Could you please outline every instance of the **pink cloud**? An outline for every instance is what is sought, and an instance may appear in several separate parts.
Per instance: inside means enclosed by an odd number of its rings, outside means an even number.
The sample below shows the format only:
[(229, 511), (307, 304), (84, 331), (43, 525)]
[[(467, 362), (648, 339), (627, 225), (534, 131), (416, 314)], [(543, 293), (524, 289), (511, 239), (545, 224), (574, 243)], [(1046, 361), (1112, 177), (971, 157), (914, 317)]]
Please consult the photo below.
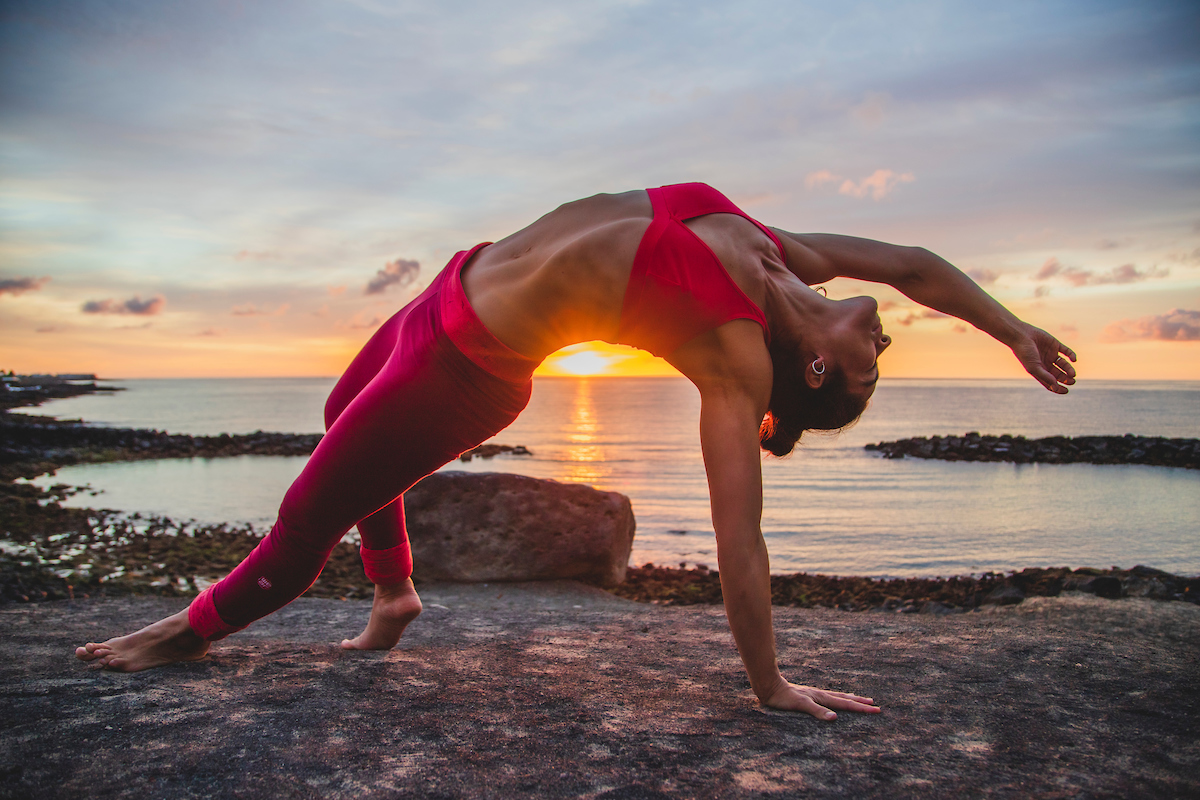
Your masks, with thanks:
[(985, 286), (994, 284), (1000, 275), (1000, 274), (992, 270), (984, 268), (972, 268), (964, 272), (978, 284)]
[(1056, 257), (1051, 257), (1045, 262), (1035, 275), (1035, 280), (1045, 280), (1055, 275), (1062, 270), (1062, 266)]
[(1105, 272), (1098, 272), (1075, 267), (1064, 267), (1056, 258), (1052, 257), (1046, 261), (1034, 276), (1035, 280), (1044, 281), (1054, 277), (1061, 278), (1074, 287), (1079, 287), (1091, 285), (1128, 284), (1155, 278), (1167, 277), (1170, 273), (1169, 269), (1154, 267), (1141, 271), (1132, 263), (1122, 265)]
[(946, 318), (950, 315), (930, 309), (923, 309), (919, 311), (908, 313), (905, 317), (898, 320), (899, 324), (905, 326), (909, 326), (917, 321), (927, 319), (937, 319)]
[(48, 277), (37, 278), (27, 277), (22, 278), (0, 279), (0, 295), (9, 294), (14, 295), (19, 295), (25, 292), (38, 290), (51, 279)]
[(1114, 322), (1105, 327), (1101, 334), (1101, 340), (1108, 342), (1121, 342), (1141, 340), (1174, 341), (1200, 341), (1200, 311), (1177, 308), (1161, 315), (1149, 315), (1134, 319), (1125, 319)]
[(805, 179), (805, 186), (808, 188), (818, 187), (826, 183), (836, 182), (842, 180), (841, 176), (835, 174), (827, 170), (821, 170), (808, 174)]
[(913, 173), (907, 173), (899, 174), (889, 169), (878, 169), (869, 176), (863, 179), (857, 184), (848, 179), (843, 182), (839, 189), (839, 193), (859, 198), (863, 198), (869, 195), (875, 200), (880, 200), (888, 194), (900, 183), (911, 182), (915, 180)]
[(93, 314), (123, 314), (149, 316), (160, 314), (165, 307), (166, 301), (162, 295), (156, 295), (152, 298), (142, 301), (139, 295), (123, 302), (110, 299), (86, 302), (81, 308), (84, 313)]

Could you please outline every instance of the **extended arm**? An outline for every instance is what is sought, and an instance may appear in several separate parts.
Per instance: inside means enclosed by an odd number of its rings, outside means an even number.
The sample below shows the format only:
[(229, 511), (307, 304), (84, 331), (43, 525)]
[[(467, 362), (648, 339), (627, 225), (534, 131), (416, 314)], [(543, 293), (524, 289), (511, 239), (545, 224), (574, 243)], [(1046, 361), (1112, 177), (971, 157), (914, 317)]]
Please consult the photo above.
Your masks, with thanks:
[(1062, 394), (1075, 382), (1075, 353), (1048, 333), (1019, 319), (990, 296), (966, 275), (945, 260), (923, 248), (899, 246), (867, 239), (829, 234), (796, 234), (774, 229), (784, 245), (788, 269), (810, 286), (841, 276), (890, 285), (920, 304), (968, 322), (1009, 347), (1028, 372), (1050, 391)]
[[(831, 709), (873, 712), (879, 711), (870, 698), (790, 684), (782, 677), (777, 664), (772, 622), (770, 577), (768, 555), (760, 527), (762, 507), (761, 463), (758, 442), (758, 427), (767, 407), (763, 391), (746, 390), (746, 384), (733, 380), (698, 381), (701, 392), (701, 443), (708, 478), (713, 521), (717, 539), (719, 570), (727, 618), (755, 694), (765, 705), (786, 710), (803, 711), (825, 721), (837, 718)], [(751, 354), (734, 364), (751, 365), (756, 358), (765, 359), (769, 376), (769, 359), (757, 333), (761, 355)], [(769, 379), (764, 386), (769, 396)]]

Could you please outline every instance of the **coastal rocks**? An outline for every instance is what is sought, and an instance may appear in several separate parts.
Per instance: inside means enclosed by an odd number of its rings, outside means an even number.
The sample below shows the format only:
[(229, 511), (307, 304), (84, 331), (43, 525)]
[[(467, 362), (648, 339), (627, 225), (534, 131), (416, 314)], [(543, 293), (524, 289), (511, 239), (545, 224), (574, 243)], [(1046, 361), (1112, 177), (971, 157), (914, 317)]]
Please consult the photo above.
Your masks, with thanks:
[(890, 459), (909, 457), (955, 461), (1000, 461), (1018, 463), (1050, 463), (1133, 464), (1200, 469), (1200, 439), (1184, 438), (1143, 437), (1130, 434), (1114, 436), (1049, 437), (1031, 440), (1021, 436), (993, 436), (970, 432), (961, 437), (951, 436), (918, 437), (865, 445), (866, 450), (877, 452)]
[(614, 586), (624, 579), (636, 525), (629, 499), (617, 493), (511, 474), (442, 472), (428, 476), (405, 493), (405, 508), (415, 567), (414, 576), (423, 581), (487, 582), (573, 579), (601, 586)]
[(123, 391), (118, 387), (97, 385), (97, 377), (93, 374), (71, 374), (49, 375), (45, 374), (23, 375), (15, 375), (11, 373), (0, 376), (0, 410), (26, 406), (35, 406), (48, 400), (72, 397), (99, 392)]
[[(1128, 570), (1081, 568), (1031, 568), (1008, 574), (989, 572), (981, 575), (935, 578), (880, 579), (799, 574), (771, 576), (772, 605), (859, 611), (871, 610), (905, 614), (918, 613), (941, 615), (969, 611), (992, 605), (1015, 605), (1030, 597), (1054, 597), (1066, 592), (1088, 593), (1102, 598), (1143, 597), (1200, 604), (1200, 577), (1185, 578), (1141, 565)], [(611, 591), (628, 599), (667, 605), (718, 604), (722, 602), (719, 574), (703, 566), (676, 569), (649, 564), (628, 569), (625, 583)]]
[(478, 446), (460, 456), (459, 460), (463, 462), (469, 462), (474, 458), (490, 459), (498, 455), (506, 455), (523, 456), (532, 455), (532, 452), (522, 445), (513, 446), (501, 444), (487, 443)]
[(203, 457), (208, 458), (244, 455), (309, 455), (323, 437), (319, 434), (299, 434), (256, 432), (241, 435), (197, 436), (167, 433), (155, 430), (94, 427), (77, 420), (64, 420), (6, 412), (0, 415), (0, 478), (29, 477), (70, 464), (167, 458)]
[(1013, 605), (1022, 602), (1026, 597), (1025, 593), (1019, 588), (1015, 586), (999, 586), (986, 595), (983, 599), (983, 604), (1008, 605)]

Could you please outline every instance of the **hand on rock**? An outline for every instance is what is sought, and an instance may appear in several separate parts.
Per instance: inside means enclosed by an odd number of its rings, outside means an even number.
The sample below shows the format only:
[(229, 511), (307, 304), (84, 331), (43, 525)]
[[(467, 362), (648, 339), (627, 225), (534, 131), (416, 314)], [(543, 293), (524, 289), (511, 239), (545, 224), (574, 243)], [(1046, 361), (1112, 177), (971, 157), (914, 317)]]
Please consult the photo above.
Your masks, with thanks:
[(803, 712), (825, 721), (833, 721), (838, 717), (833, 709), (863, 713), (881, 713), (881, 708), (873, 703), (873, 699), (848, 693), (823, 690), (807, 686), (795, 685), (785, 682), (762, 702), (769, 707), (781, 710)]

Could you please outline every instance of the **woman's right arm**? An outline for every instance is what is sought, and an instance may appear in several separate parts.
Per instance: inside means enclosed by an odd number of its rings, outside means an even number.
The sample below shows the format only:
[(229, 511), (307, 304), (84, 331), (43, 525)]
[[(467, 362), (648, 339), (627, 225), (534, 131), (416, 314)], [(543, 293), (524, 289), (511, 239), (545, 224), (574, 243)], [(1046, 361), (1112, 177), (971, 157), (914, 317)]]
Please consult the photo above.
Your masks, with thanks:
[(809, 286), (843, 277), (890, 285), (921, 305), (968, 322), (1009, 347), (1029, 374), (1051, 391), (1062, 394), (1075, 382), (1075, 353), (1047, 332), (1020, 320), (953, 265), (924, 248), (900, 246), (868, 239), (831, 234), (797, 234), (772, 228), (783, 243), (788, 269)]

